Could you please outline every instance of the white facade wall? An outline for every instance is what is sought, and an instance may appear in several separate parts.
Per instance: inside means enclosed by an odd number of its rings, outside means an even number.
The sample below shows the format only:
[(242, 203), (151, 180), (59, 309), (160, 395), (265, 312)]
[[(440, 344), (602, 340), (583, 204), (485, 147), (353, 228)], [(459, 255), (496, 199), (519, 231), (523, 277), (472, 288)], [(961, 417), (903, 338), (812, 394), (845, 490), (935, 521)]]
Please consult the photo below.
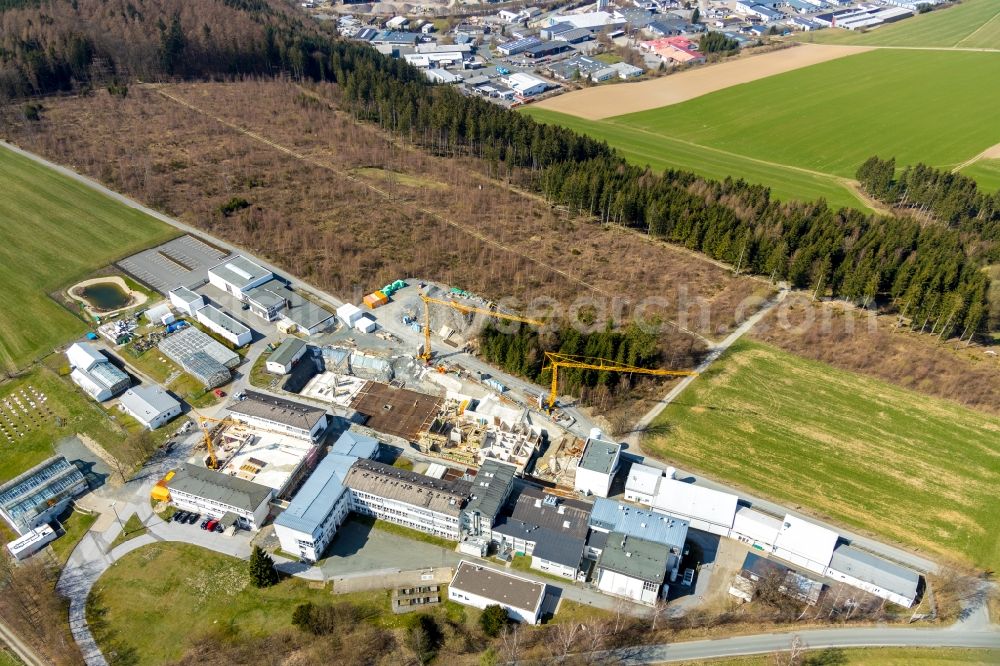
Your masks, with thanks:
[(623, 574), (600, 568), (598, 576), (598, 587), (602, 592), (631, 599), (640, 603), (651, 605), (655, 603), (659, 593), (659, 586), (639, 579), (632, 578)]
[(208, 307), (197, 310), (195, 315), (196, 319), (205, 326), (228, 341), (239, 347), (249, 344), (252, 340), (252, 332), (248, 329), (239, 334), (235, 334), (231, 331), (219, 325), (207, 316), (202, 314)]
[(440, 513), (402, 502), (351, 489), (351, 510), (366, 515), (455, 541), (460, 541), (460, 530), (459, 517)]
[(114, 396), (111, 390), (94, 382), (82, 372), (78, 369), (74, 369), (70, 376), (74, 383), (76, 384), (96, 401), (103, 402)]
[(577, 568), (568, 566), (560, 563), (552, 562), (532, 555), (531, 564), (531, 568), (563, 577), (569, 580), (575, 580), (577, 573)]
[(277, 431), (301, 439), (311, 441), (315, 441), (320, 433), (326, 429), (328, 416), (325, 413), (310, 430), (294, 427), (268, 419), (234, 412), (229, 415), (234, 419), (252, 426), (255, 425), (263, 428)]
[(34, 529), (15, 540), (8, 543), (7, 547), (12, 556), (18, 560), (22, 560), (37, 552), (43, 548), (57, 537), (55, 532), (49, 525), (45, 524)]
[(476, 608), (483, 609), (490, 605), (500, 605), (505, 608), (510, 618), (522, 623), (531, 624), (537, 624), (539, 620), (539, 609), (525, 609), (519, 608), (502, 603), (495, 600), (486, 598), (471, 592), (455, 588), (454, 586), (449, 586), (448, 594), (449, 599), (458, 603), (471, 606)]
[(823, 574), (830, 579), (840, 581), (852, 586), (868, 592), (874, 595), (907, 608), (911, 607), (915, 600), (881, 588), (869, 582), (858, 579), (850, 575), (828, 567)]
[(198, 299), (188, 303), (172, 291), (168, 295), (171, 303), (176, 309), (190, 316), (194, 316), (195, 312), (206, 305), (204, 297), (198, 294)]
[(125, 404), (121, 404), (122, 410), (134, 418), (148, 429), (154, 430), (160, 427), (172, 419), (181, 414), (182, 410), (181, 406), (178, 402), (175, 406), (168, 410), (156, 415), (147, 421), (144, 415), (137, 414), (128, 409)]
[(242, 302), (246, 299), (245, 292), (250, 290), (267, 282), (273, 278), (273, 274), (267, 273), (256, 280), (252, 281), (242, 289), (235, 285), (230, 283), (210, 270), (208, 273), (208, 279), (210, 284), (234, 296)]
[(294, 364), (305, 355), (308, 349), (308, 346), (303, 346), (287, 364), (276, 363), (270, 360), (266, 361), (266, 367), (267, 371), (277, 374), (287, 374), (291, 371)]
[(259, 530), (268, 515), (270, 497), (266, 498), (253, 512), (194, 495), (169, 487), (170, 493), (171, 499), (176, 506), (183, 510), (193, 511), (216, 519), (220, 518), (227, 512), (231, 512), (241, 518), (245, 526), (251, 530)]
[(818, 574), (824, 575), (827, 567), (828, 563), (820, 563), (785, 548), (776, 547), (773, 552), (776, 557)]
[(288, 553), (297, 555), (302, 559), (311, 562), (316, 562), (322, 555), (340, 527), (347, 518), (351, 510), (351, 491), (345, 488), (343, 492), (328, 515), (314, 533), (310, 534), (275, 523), (275, 533), (279, 540), (282, 550)]
[(582, 492), (604, 498), (608, 498), (614, 472), (607, 474), (577, 467), (574, 488), (578, 492)]

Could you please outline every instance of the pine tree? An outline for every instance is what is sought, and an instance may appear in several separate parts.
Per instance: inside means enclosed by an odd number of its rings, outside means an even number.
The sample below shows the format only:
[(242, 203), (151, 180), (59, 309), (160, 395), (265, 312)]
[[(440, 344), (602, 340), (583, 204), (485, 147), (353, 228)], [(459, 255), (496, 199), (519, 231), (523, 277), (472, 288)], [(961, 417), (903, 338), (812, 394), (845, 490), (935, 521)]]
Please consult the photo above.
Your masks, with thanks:
[(279, 575), (277, 571), (273, 560), (271, 556), (258, 546), (254, 546), (251, 556), (249, 566), (250, 581), (255, 587), (262, 588), (273, 586), (279, 582)]

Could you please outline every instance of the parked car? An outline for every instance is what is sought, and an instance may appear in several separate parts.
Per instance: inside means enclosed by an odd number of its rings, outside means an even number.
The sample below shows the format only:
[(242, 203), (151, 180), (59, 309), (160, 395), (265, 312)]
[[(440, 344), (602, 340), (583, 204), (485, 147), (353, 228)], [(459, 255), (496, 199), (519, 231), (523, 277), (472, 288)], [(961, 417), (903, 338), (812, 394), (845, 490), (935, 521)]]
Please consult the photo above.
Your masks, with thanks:
[(214, 531), (218, 533), (223, 533), (224, 531), (223, 527), (220, 521), (214, 526)]
[(172, 515), (170, 519), (173, 522), (177, 522), (182, 523), (187, 519), (188, 512), (181, 510), (176, 510)]
[(198, 513), (190, 513), (186, 521), (187, 524), (194, 524), (200, 519), (201, 515)]
[(207, 531), (214, 532), (216, 527), (219, 525), (219, 520), (209, 520), (205, 528)]
[(215, 396), (220, 398), (225, 397), (226, 393), (220, 389), (215, 389), (214, 392)]

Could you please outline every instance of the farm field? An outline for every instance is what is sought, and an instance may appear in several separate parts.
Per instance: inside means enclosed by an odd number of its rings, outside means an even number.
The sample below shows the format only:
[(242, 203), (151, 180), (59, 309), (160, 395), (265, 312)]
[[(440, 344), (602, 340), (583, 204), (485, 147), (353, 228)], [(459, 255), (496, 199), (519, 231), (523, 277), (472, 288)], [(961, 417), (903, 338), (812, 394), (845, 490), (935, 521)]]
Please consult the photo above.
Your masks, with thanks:
[(723, 360), (693, 383), (679, 401), (669, 406), (656, 422), (667, 434), (648, 436), (643, 445), (647, 452), (818, 514), (822, 517), (941, 558), (995, 571), (1000, 562), (1000, 517), (995, 510), (995, 490), (1000, 481), (1000, 418), (791, 355), (769, 345), (743, 340), (734, 345)]
[[(836, 664), (846, 666), (949, 666), (963, 664), (984, 666), (997, 663), (1000, 658), (1000, 650), (987, 649), (939, 648), (854, 648), (848, 649), (834, 648), (806, 652), (804, 664)], [(753, 656), (713, 660), (698, 663), (713, 666), (768, 666), (776, 661), (771, 655)], [(693, 666), (693, 662), (683, 662), (681, 666)]]
[(991, 53), (887, 50), (881, 49), (824, 63), (739, 86), (670, 107), (616, 117), (611, 122), (771, 161), (851, 178), (859, 165), (871, 155), (895, 156), (899, 165), (922, 163), (940, 167), (954, 166), (999, 142), (1000, 127), (982, 121), (1000, 107), (1000, 87), (981, 85), (985, 81), (1000, 80), (1000, 57)]
[[(773, 186), (776, 197), (808, 199), (824, 196), (835, 205), (859, 205), (840, 179), (853, 179), (857, 166), (873, 154), (896, 157), (898, 165), (921, 162), (941, 167), (954, 166), (1000, 141), (1000, 129), (981, 121), (1000, 105), (1000, 88), (981, 86), (983, 80), (1000, 79), (1000, 57), (990, 53), (892, 50), (881, 49), (853, 55), (732, 87), (682, 103), (589, 123), (529, 107), (524, 111), (542, 120), (559, 122), (610, 142), (637, 163), (685, 168), (716, 178), (729, 175)], [(954, 140), (939, 141), (944, 134)]]
[(994, 0), (963, 0), (960, 4), (946, 9), (934, 11), (866, 32), (858, 32), (836, 29), (831, 29), (796, 34), (795, 39), (804, 43), (880, 46), (986, 48), (1000, 49), (1000, 8)]
[(177, 235), (170, 227), (0, 146), (0, 178), (4, 193), (0, 200), (0, 280), (4, 285), (3, 308), (0, 312), (0, 367), (15, 369), (22, 367), (87, 329), (86, 324), (51, 298), (49, 293), (69, 286), (75, 281), (121, 257)]
[(597, 120), (588, 120), (538, 107), (525, 107), (525, 111), (539, 121), (561, 125), (606, 141), (618, 149), (627, 160), (659, 170), (670, 168), (689, 170), (704, 177), (721, 180), (729, 176), (738, 177), (750, 182), (768, 185), (775, 197), (783, 200), (824, 198), (834, 207), (846, 206), (864, 208), (865, 204), (841, 181), (830, 175), (811, 173), (786, 166), (759, 161), (740, 155), (703, 146), (661, 134), (653, 134), (627, 125)]
[(976, 180), (979, 188), (984, 191), (995, 191), (1000, 190), (1000, 159), (985, 159), (977, 161), (961, 170), (961, 173)]
[[(79, 433), (86, 433), (114, 454), (118, 443), (123, 440), (123, 431), (116, 428), (104, 411), (93, 402), (67, 378), (59, 377), (54, 370), (43, 364), (37, 366), (30, 372), (0, 385), (0, 424), (4, 425), (0, 433), (0, 484), (55, 454), (54, 444), (62, 438)], [(33, 398), (38, 407), (31, 407), (28, 398)], [(15, 397), (20, 399), (20, 405), (16, 404)], [(43, 394), (45, 398), (44, 403), (40, 398)], [(8, 432), (13, 439), (7, 439)]]

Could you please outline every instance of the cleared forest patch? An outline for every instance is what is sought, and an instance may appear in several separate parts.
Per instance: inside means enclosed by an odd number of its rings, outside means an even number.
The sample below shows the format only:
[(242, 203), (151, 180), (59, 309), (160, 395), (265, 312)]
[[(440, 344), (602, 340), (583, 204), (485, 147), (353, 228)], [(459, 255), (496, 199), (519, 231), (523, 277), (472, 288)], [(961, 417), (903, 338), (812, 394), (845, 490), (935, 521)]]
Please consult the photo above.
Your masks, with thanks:
[[(731, 330), (745, 300), (763, 297), (771, 287), (751, 277), (733, 278), (729, 270), (693, 253), (622, 230), (571, 217), (539, 199), (484, 177), (490, 166), (481, 160), (436, 157), (399, 143), (329, 107), (326, 87), (307, 92), (290, 83), (269, 81), (177, 85), (132, 89), (124, 100), (101, 93), (88, 97), (49, 100), (40, 123), (10, 120), (7, 124), (15, 141), (54, 160), (68, 164), (132, 196), (277, 262), (294, 274), (351, 299), (390, 280), (406, 276), (425, 276), (497, 299), (514, 298), (524, 307), (535, 298), (551, 298), (567, 309), (582, 298), (594, 303), (600, 323), (617, 311), (631, 313), (647, 296), (657, 299), (647, 313), (658, 312), (664, 320), (688, 319), (686, 326), (709, 338)], [(236, 195), (252, 204), (237, 213), (224, 214), (219, 207)], [(693, 338), (668, 327), (667, 335), (691, 349)]]

